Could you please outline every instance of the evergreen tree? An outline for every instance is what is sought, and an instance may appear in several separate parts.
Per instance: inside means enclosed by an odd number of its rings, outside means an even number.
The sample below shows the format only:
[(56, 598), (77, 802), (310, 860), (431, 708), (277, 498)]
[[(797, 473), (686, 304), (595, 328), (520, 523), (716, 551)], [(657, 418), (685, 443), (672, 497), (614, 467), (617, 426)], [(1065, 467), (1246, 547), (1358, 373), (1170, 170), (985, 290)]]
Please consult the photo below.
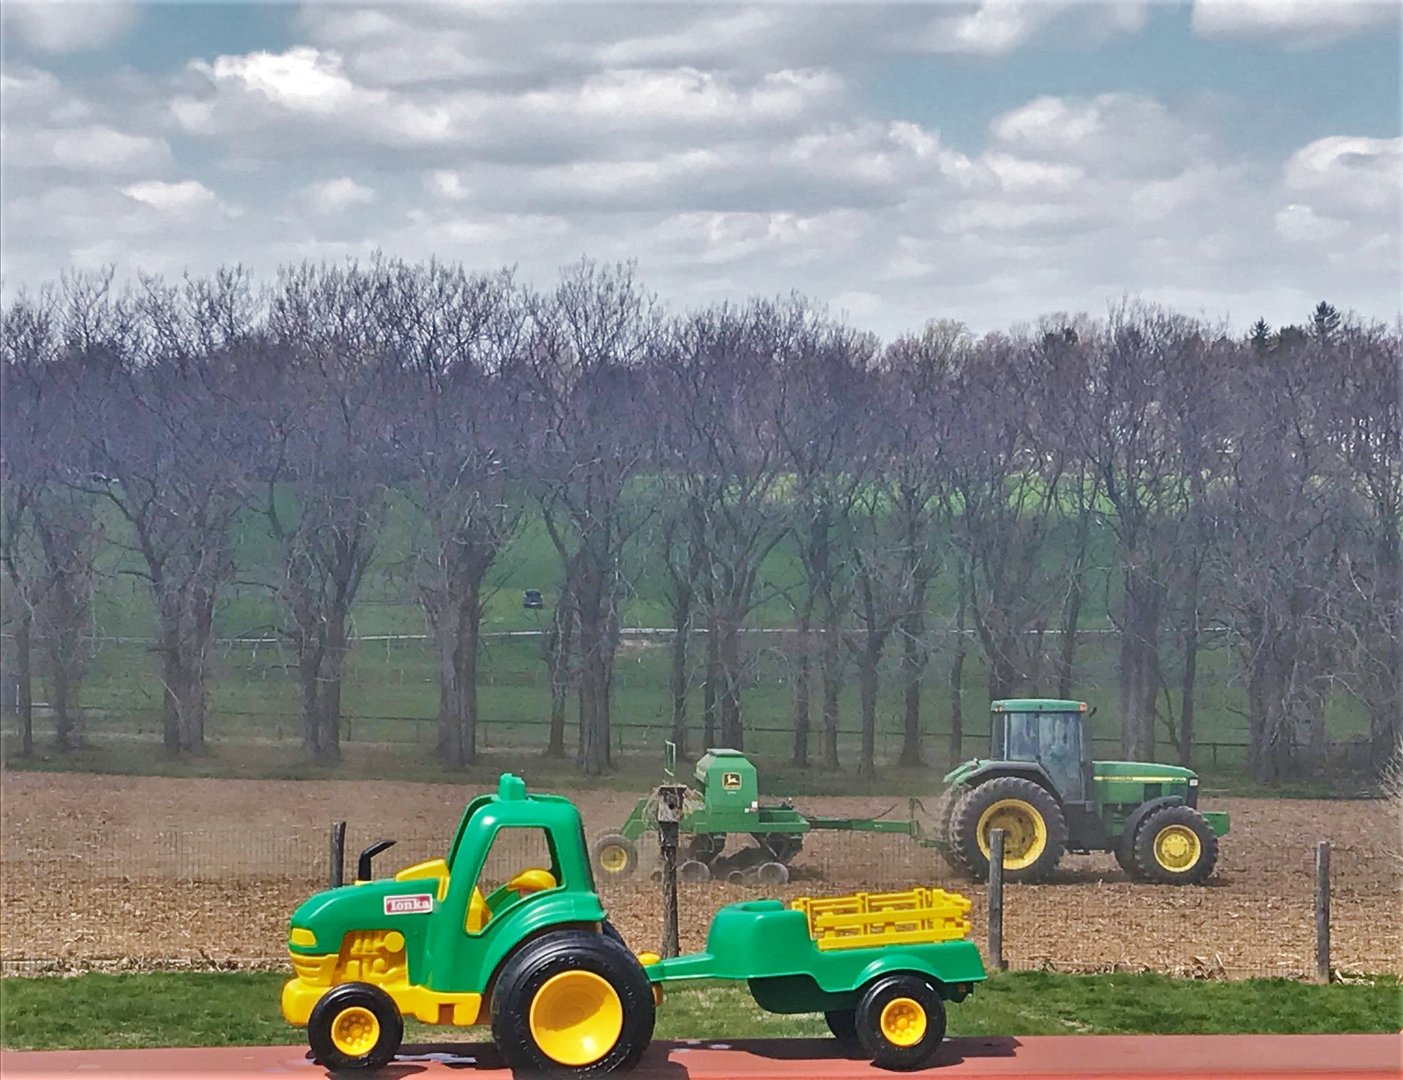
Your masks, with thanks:
[(1339, 311), (1332, 305), (1322, 300), (1314, 310), (1312, 321), (1315, 334), (1319, 341), (1328, 341), (1333, 338), (1340, 326), (1341, 318)]
[(1270, 348), (1272, 339), (1271, 327), (1267, 324), (1263, 318), (1259, 318), (1251, 327), (1249, 343), (1259, 352), (1265, 352)]

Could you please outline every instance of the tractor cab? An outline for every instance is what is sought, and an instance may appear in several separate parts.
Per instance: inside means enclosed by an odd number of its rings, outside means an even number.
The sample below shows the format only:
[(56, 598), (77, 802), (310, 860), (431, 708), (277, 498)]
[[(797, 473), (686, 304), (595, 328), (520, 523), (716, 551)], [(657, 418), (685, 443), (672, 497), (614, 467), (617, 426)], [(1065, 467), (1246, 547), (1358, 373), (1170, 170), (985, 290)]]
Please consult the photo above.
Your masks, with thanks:
[(1058, 792), (1063, 802), (1080, 803), (1089, 801), (1093, 780), (1091, 741), (1087, 720), (1089, 716), (1087, 703), (1053, 699), (1013, 699), (993, 702), (991, 709), (990, 757), (995, 761), (1024, 762), (1039, 766), (1051, 781), (1053, 790)]

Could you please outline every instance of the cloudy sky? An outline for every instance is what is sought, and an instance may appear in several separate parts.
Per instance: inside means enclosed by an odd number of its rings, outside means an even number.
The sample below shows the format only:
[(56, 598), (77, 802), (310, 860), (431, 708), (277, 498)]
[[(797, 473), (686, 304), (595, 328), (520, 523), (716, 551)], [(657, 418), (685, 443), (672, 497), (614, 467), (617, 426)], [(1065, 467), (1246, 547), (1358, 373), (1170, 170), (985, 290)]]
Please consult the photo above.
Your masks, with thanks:
[(288, 262), (369, 253), (442, 258), (486, 269), (512, 263), (541, 285), (579, 256), (637, 260), (643, 278), (675, 307), (796, 289), (887, 335), (941, 316), (989, 330), (1057, 310), (1099, 313), (1127, 294), (1245, 326), (1261, 314), (1274, 323), (1301, 319), (1319, 298), (1389, 321), (1400, 313), (1400, 10), (1393, 1), (1203, 0), (1182, 4), (1033, 2), (800, 4), (456, 4), (6, 3), (3, 7), (3, 287), (6, 295), (79, 266), (195, 273), (238, 260), (265, 274)]

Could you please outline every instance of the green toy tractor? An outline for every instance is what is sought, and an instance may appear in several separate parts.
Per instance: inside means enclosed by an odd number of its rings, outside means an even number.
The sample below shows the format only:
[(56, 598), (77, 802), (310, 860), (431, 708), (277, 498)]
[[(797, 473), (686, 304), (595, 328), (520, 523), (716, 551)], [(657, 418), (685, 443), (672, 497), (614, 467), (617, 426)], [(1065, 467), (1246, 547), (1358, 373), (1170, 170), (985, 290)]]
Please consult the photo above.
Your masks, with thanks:
[(1201, 812), (1197, 807), (1199, 778), (1188, 768), (1154, 763), (1092, 760), (1088, 708), (1084, 702), (1050, 699), (1013, 699), (992, 703), (990, 758), (965, 761), (946, 776), (947, 793), (938, 812), (942, 851), (953, 867), (974, 876), (987, 875), (993, 829), (1005, 832), (1004, 868), (1007, 881), (1036, 881), (1048, 878), (1065, 852), (1112, 851), (1121, 867), (1134, 878), (1164, 884), (1199, 884), (1211, 875), (1218, 856), (1218, 838), (1229, 831), (1229, 816), (1222, 812)]

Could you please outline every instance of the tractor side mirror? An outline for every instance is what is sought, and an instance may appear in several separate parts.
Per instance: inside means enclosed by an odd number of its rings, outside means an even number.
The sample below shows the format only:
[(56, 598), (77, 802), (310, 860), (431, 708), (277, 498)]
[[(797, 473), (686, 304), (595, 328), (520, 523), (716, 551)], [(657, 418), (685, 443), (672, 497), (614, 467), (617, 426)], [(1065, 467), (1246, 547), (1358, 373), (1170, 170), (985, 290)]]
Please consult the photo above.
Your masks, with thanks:
[(373, 858), (394, 845), (397, 841), (391, 840), (381, 840), (374, 843), (362, 851), (358, 857), (356, 881), (368, 881), (373, 880), (372, 867)]

